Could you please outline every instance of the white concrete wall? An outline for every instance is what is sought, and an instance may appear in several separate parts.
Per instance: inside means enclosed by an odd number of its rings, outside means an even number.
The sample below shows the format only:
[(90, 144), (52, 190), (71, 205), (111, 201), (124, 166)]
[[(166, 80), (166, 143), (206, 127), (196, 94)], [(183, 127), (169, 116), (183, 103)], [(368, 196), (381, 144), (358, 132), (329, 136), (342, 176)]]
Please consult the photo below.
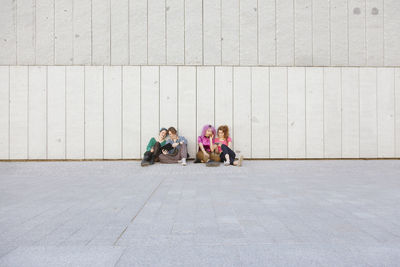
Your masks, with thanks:
[(214, 0), (0, 0), (0, 65), (257, 65), (280, 66), (400, 66), (400, 1), (395, 0)]
[(195, 155), (196, 138), (203, 123), (228, 124), (231, 128), (235, 148), (249, 158), (377, 158), (400, 157), (400, 1), (396, 0), (118, 0), (0, 0), (0, 159), (51, 159), (140, 158), (150, 137), (157, 134), (159, 127), (176, 126), (189, 140), (190, 155)]
[(29, 159), (140, 158), (150, 137), (155, 135), (160, 127), (176, 126), (189, 140), (190, 154), (194, 156), (197, 136), (202, 126), (207, 123), (219, 125), (225, 123), (230, 126), (235, 149), (240, 151), (248, 158), (355, 158), (400, 157), (400, 68), (346, 67), (285, 67), (165, 66), (1, 66), (0, 71), (0, 159)]

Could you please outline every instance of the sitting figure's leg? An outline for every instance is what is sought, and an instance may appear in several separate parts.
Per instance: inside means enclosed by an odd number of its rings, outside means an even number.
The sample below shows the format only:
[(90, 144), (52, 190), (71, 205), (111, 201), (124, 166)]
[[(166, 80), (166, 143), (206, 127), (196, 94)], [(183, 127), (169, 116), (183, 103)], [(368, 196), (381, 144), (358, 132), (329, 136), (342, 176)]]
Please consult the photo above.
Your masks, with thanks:
[(196, 160), (200, 160), (199, 161), (204, 163), (208, 161), (209, 159), (209, 155), (208, 153), (204, 154), (201, 150), (197, 152), (196, 156)]
[(225, 157), (227, 161), (230, 165), (234, 165), (234, 162), (236, 155), (234, 151), (224, 144), (221, 147), (221, 148), (223, 151), (225, 155)]
[(166, 163), (168, 164), (177, 163), (180, 157), (180, 152), (178, 148), (173, 154), (165, 154), (161, 153), (159, 156), (159, 159), (160, 163)]
[(212, 160), (216, 162), (220, 162), (221, 161), (220, 156), (220, 154), (215, 152), (212, 152), (210, 156), (211, 160)]
[(151, 161), (152, 155), (153, 153), (149, 151), (146, 151), (144, 154), (141, 164), (141, 166), (148, 166), (150, 163), (150, 159)]
[(186, 164), (187, 154), (188, 154), (187, 151), (187, 145), (185, 144), (181, 144), (179, 149), (179, 153), (178, 154), (179, 160), (181, 160), (182, 165), (185, 166), (186, 166), (187, 162)]
[(153, 148), (154, 152), (153, 151), (152, 156), (150, 160), (150, 164), (154, 164), (155, 161), (159, 161), (159, 156), (161, 153), (161, 146), (159, 142), (156, 142)]
[(231, 165), (237, 166), (241, 166), (242, 165), (243, 157), (244, 156), (240, 156), (239, 160), (235, 160), (236, 156), (235, 152), (227, 146), (223, 144), (221, 147), (225, 154), (225, 157), (227, 161)]
[(225, 166), (229, 165), (230, 163), (229, 147), (228, 147), (224, 144), (222, 144), (221, 147), (222, 152), (221, 153), (221, 161), (223, 161)]

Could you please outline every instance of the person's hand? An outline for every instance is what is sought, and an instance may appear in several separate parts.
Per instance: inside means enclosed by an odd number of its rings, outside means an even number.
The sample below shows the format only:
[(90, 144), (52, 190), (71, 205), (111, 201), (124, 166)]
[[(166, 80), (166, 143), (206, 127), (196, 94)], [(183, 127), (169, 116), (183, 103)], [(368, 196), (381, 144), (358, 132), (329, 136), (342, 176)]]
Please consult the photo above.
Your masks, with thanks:
[(205, 151), (203, 151), (204, 156), (207, 157), (208, 157), (208, 153)]
[(150, 152), (153, 153), (154, 152), (154, 148), (151, 148)]
[(172, 146), (174, 148), (178, 146), (180, 144), (178, 143), (173, 143)]
[(162, 153), (165, 155), (168, 154), (168, 151), (164, 149), (163, 151), (162, 149)]
[(184, 143), (182, 140), (179, 144), (183, 145)]

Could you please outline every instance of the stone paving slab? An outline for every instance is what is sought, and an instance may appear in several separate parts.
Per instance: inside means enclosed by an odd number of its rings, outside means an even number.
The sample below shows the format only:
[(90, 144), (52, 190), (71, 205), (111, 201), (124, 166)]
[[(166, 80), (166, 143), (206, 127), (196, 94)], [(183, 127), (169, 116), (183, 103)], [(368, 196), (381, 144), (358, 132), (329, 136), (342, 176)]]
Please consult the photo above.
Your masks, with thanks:
[(142, 169), (138, 161), (35, 162), (0, 162), (0, 266), (366, 266), (400, 266), (400, 160), (282, 161), (269, 161), (245, 161), (244, 167), (223, 166), (212, 168), (190, 162), (188, 166), (156, 164)]

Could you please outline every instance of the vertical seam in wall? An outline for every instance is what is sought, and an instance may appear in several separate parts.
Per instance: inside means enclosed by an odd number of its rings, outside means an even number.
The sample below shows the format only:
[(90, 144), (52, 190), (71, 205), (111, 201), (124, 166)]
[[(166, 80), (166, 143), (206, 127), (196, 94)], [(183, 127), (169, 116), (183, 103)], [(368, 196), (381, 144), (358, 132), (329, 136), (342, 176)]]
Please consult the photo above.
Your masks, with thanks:
[[(232, 66), (232, 134), (233, 140), (235, 137), (235, 133), (234, 129), (235, 122), (234, 124), (235, 118), (234, 109), (235, 101), (234, 101), (235, 96), (234, 92), (235, 90), (234, 73), (235, 67)], [(232, 141), (234, 150), (235, 150), (234, 143)]]
[(27, 117), (27, 158), (29, 158), (29, 100), (30, 96), (29, 91), (30, 91), (29, 80), (30, 70), (28, 65), (27, 68), (27, 109), (26, 113)]
[(259, 5), (258, 0), (257, 1), (257, 32), (256, 30), (257, 34), (257, 65), (258, 65), (260, 61), (259, 58)]
[[(109, 64), (112, 65), (112, 32), (111, 34), (112, 28), (112, 12), (111, 10), (112, 6), (111, 1), (113, 0), (109, 0), (109, 48), (110, 46), (109, 53)], [(104, 79), (104, 76), (103, 77)]]
[(161, 124), (160, 115), (161, 114), (160, 107), (161, 100), (160, 99), (160, 90), (161, 92), (160, 85), (161, 84), (160, 73), (161, 69), (159, 65), (158, 67), (158, 103), (159, 101), (158, 106), (158, 119), (159, 125), (158, 130), (162, 129), (161, 128)]
[(186, 0), (183, 0), (183, 32), (183, 64), (186, 65)]
[(216, 103), (215, 90), (216, 92), (216, 75), (215, 66), (213, 66), (213, 103), (214, 101), (213, 106), (213, 125), (215, 125), (216, 121), (215, 119)]
[(289, 124), (288, 115), (289, 117), (288, 100), (289, 93), (288, 90), (288, 67), (284, 68), (286, 69), (286, 116), (287, 114), (286, 119), (286, 158), (289, 158), (289, 131), (288, 122)]
[(305, 140), (304, 151), (305, 155), (304, 153), (305, 158), (307, 158), (307, 69), (308, 68), (304, 67), (304, 116), (305, 120), (304, 121), (305, 133), (304, 142)]
[(120, 84), (121, 96), (120, 110), (121, 114), (121, 128), (120, 126), (121, 132), (121, 147), (120, 154), (121, 152), (121, 157), (122, 159), (124, 155), (123, 152), (123, 132), (124, 120), (123, 105), (124, 101), (123, 100), (124, 93), (123, 86), (123, 78), (124, 78), (123, 74), (123, 70), (124, 70), (123, 66), (121, 66), (121, 72), (120, 76), (121, 80)]
[(343, 100), (342, 102), (343, 96), (343, 82), (342, 71), (342, 67), (340, 67), (340, 86), (341, 84), (340, 93), (340, 106), (341, 104), (340, 113), (340, 119), (341, 119), (340, 123), (341, 127), (340, 127), (341, 132), (340, 139), (341, 144), (340, 147), (341, 151), (340, 154), (342, 159), (343, 157)]
[(57, 64), (56, 63), (56, 14), (56, 0), (53, 0), (53, 65)]
[(239, 6), (238, 14), (239, 30), (238, 35), (239, 33), (238, 40), (239, 40), (238, 45), (239, 54), (238, 57), (238, 63), (240, 64), (238, 64), (240, 67), (241, 55), (241, 40), (240, 36), (241, 32), (241, 19), (240, 21), (241, 13), (241, 9), (240, 0), (238, 0), (238, 8)]
[(223, 40), (222, 31), (222, 0), (220, 0), (220, 15), (219, 13), (220, 17), (220, 41), (219, 39), (220, 45), (220, 65), (222, 65), (222, 44)]
[(104, 132), (104, 113), (105, 115), (104, 108), (104, 79), (105, 81), (104, 76), (104, 64), (102, 67), (102, 96), (103, 94), (102, 101), (102, 122), (103, 120), (102, 127), (103, 132), (102, 139), (102, 144), (103, 142), (102, 149), (102, 156), (103, 154), (102, 158), (104, 159), (104, 141), (105, 137)]
[(166, 1), (168, 0), (164, 0), (164, 44), (165, 62), (164, 64), (168, 64), (167, 57), (167, 43), (168, 45), (167, 38), (167, 16)]
[(341, 77), (340, 81), (341, 87), (341, 156), (343, 159), (343, 109), (342, 111), (343, 107), (343, 83), (342, 66), (340, 69)]
[(140, 145), (139, 150), (140, 148), (140, 155), (142, 155), (142, 66), (139, 66), (139, 101), (140, 108), (139, 109), (139, 118), (140, 132), (139, 130)]
[(329, 5), (329, 65), (332, 66), (332, 39), (331, 22), (331, 1), (328, 1)]
[(270, 96), (271, 91), (270, 74), (271, 67), (268, 67), (268, 81), (269, 85), (268, 96), (268, 115), (268, 121), (269, 119), (268, 126), (269, 135), (268, 140), (268, 156), (270, 159), (271, 155), (270, 153), (271, 147), (271, 140), (270, 142), (271, 136), (271, 100)]
[(253, 132), (252, 114), (253, 110), (253, 82), (252, 84), (253, 76), (253, 68), (254, 67), (250, 66), (250, 101), (250, 132), (251, 132), (250, 136), (251, 140), (250, 141), (251, 154), (252, 156), (253, 138), (252, 139)]
[[(197, 93), (197, 66), (193, 67), (195, 68), (195, 106), (196, 114), (195, 118), (196, 124), (196, 134), (197, 136), (198, 128), (197, 130), (198, 126), (197, 111), (197, 106), (198, 108), (197, 101), (198, 100)], [(195, 137), (196, 143), (196, 147), (197, 149), (195, 150), (199, 150), (198, 149), (197, 139)]]
[(379, 134), (378, 119), (379, 111), (378, 113), (379, 108), (378, 103), (378, 72), (376, 67), (375, 70), (375, 77), (376, 77), (375, 81), (375, 85), (376, 103), (376, 145), (377, 157), (379, 157)]
[(10, 106), (11, 100), (11, 73), (10, 75), (11, 69), (10, 71), (11, 67), (9, 65), (8, 67), (8, 159), (10, 159), (10, 140), (11, 134), (10, 136), (11, 118), (11, 104)]
[(148, 24), (149, 26), (149, 18), (148, 20), (149, 15), (148, 8), (149, 10), (148, 5), (148, 1), (150, 0), (147, 0), (146, 3), (146, 29), (147, 27), (146, 34), (146, 64), (148, 64), (149, 59), (148, 61), (149, 52), (148, 54), (149, 47), (148, 42), (149, 38), (148, 33), (149, 29)]
[(15, 40), (16, 38), (15, 47), (16, 51), (15, 56), (15, 63), (18, 64), (18, 0), (15, 0), (15, 17), (14, 21), (15, 25)]
[(48, 66), (46, 66), (46, 159), (48, 159)]
[(393, 97), (394, 105), (394, 117), (393, 115), (394, 121), (394, 155), (396, 158), (397, 154), (397, 137), (396, 120), (396, 69), (395, 67), (393, 72), (394, 92), (394, 99)]
[[(252, 73), (253, 69), (252, 67), (248, 67), (250, 71), (250, 104), (249, 102), (250, 110), (250, 133), (250, 158), (252, 158), (252, 153), (253, 135), (253, 131), (252, 114), (252, 107), (253, 85), (252, 79), (253, 77)], [(257, 12), (258, 10), (258, 5), (257, 7)], [(258, 0), (257, 1), (258, 3)]]
[(366, 4), (366, 0), (364, 0), (364, 65), (367, 65), (367, 55), (368, 57), (367, 50), (367, 27)]
[(84, 124), (83, 131), (84, 135), (83, 138), (83, 155), (85, 159), (86, 157), (86, 66), (83, 66), (84, 77), (84, 83), (83, 106), (83, 114)]
[(385, 18), (384, 14), (385, 0), (382, 0), (382, 29), (383, 27), (382, 32), (382, 38), (383, 42), (382, 51), (382, 56), (383, 60), (382, 63), (384, 67), (385, 65)]
[(131, 65), (131, 47), (130, 43), (131, 45), (130, 29), (130, 0), (127, 0), (128, 4), (128, 45), (127, 43), (128, 47), (128, 65)]
[(176, 96), (177, 102), (176, 102), (177, 118), (176, 116), (177, 129), (179, 129), (179, 68), (180, 67), (176, 66), (177, 79), (176, 90), (177, 90), (176, 92)]
[(360, 101), (361, 103), (360, 94), (361, 89), (360, 82), (360, 67), (357, 68), (358, 78), (358, 125), (358, 139), (359, 143), (358, 148), (359, 151), (358, 152), (359, 158), (360, 156), (361, 152), (361, 113), (361, 106)]
[(311, 64), (313, 67), (314, 63), (314, 24), (313, 26), (314, 20), (313, 4), (313, 0), (311, 0)]
[(202, 0), (202, 65), (204, 65), (204, 0)]
[(93, 21), (92, 23), (93, 17), (93, 0), (91, 0), (91, 9), (90, 13), (91, 19), (91, 30), (90, 35), (91, 39), (91, 43), (90, 60), (92, 66), (93, 64)]
[(73, 66), (74, 64), (75, 53), (74, 46), (75, 41), (74, 34), (74, 0), (70, 1), (72, 2), (72, 14), (71, 18), (72, 22), (71, 20), (72, 30), (71, 34), (72, 40), (72, 57), (71, 62)]
[[(296, 17), (295, 10), (296, 5), (295, 4), (295, 0), (292, 0), (293, 9), (292, 11), (293, 19), (292, 23), (293, 37), (293, 58), (294, 66), (296, 66), (296, 36), (295, 25), (295, 21)], [(287, 75), (288, 73), (288, 67), (287, 69)]]
[(325, 67), (322, 68), (323, 72), (323, 80), (322, 89), (323, 107), (323, 153), (322, 157), (325, 158)]
[(64, 144), (64, 158), (67, 158), (67, 68), (68, 67), (64, 66), (64, 121), (64, 139), (65, 137)]
[(34, 17), (34, 46), (34, 60), (36, 66), (36, 55), (37, 39), (37, 19), (36, 14), (37, 16), (36, 11), (36, 0), (32, 1), (34, 2), (34, 11), (33, 9)]
[(350, 63), (350, 41), (349, 26), (350, 22), (349, 15), (349, 9), (348, 0), (346, 1), (347, 7), (347, 65), (351, 64)]
[[(275, 65), (274, 63), (275, 67), (277, 64), (277, 12), (276, 1), (278, 0), (275, 0), (274, 15), (274, 19), (275, 23), (274, 28), (275, 32), (274, 30), (275, 37), (274, 40), (275, 48), (274, 46), (275, 50), (275, 56), (274, 54), (275, 60)], [(269, 70), (269, 77), (270, 75), (270, 68)]]

